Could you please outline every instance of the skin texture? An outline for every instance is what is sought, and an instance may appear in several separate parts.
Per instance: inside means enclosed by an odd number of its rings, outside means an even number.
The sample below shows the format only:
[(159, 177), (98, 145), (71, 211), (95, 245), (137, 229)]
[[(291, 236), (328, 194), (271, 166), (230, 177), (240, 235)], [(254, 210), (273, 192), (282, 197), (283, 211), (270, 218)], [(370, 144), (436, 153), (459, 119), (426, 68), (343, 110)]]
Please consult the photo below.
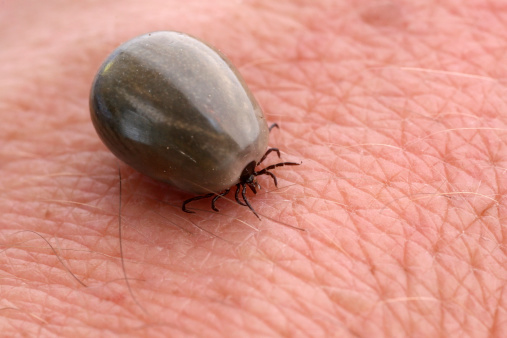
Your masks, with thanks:
[[(142, 336), (246, 334), (300, 336), (505, 336), (507, 318), (505, 212), (507, 153), (506, 141), (507, 105), (505, 47), (507, 43), (504, 1), (398, 1), (394, 2), (348, 1), (186, 1), (105, 2), (13, 1), (0, 3), (0, 75), (0, 213), (2, 277), (0, 281), (2, 334), (78, 336)], [(88, 91), (96, 70), (113, 48), (136, 35), (162, 29), (183, 31), (216, 45), (237, 66), (271, 122), (279, 122), (281, 130), (273, 130), (269, 144), (283, 149), (283, 160), (303, 160), (303, 166), (278, 169), (279, 189), (275, 189), (268, 176), (259, 180), (264, 189), (250, 200), (263, 219), (259, 222), (246, 207), (220, 200), (221, 214), (209, 212), (209, 200), (192, 206), (205, 209), (189, 216), (179, 210), (180, 203), (190, 196), (143, 176), (115, 159), (96, 135), (88, 114)], [(124, 262), (128, 279), (124, 279), (119, 251), (118, 226), (119, 168), (122, 174), (122, 218)]]

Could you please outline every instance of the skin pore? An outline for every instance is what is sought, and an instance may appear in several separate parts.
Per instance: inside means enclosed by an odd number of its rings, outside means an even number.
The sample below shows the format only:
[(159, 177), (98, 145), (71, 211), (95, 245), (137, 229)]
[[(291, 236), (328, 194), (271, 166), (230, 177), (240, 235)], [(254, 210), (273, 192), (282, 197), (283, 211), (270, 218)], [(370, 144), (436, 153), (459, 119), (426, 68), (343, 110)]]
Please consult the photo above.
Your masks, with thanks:
[[(507, 271), (503, 233), (507, 159), (505, 63), (504, 8), (502, 1), (455, 3), (451, 1), (420, 2), (272, 1), (149, 1), (122, 1), (13, 1), (0, 3), (0, 117), (0, 166), (1, 322), (5, 335), (88, 336), (127, 334), (132, 336), (231, 335), (240, 332), (252, 335), (374, 336), (505, 335)], [(263, 190), (248, 199), (263, 220), (233, 201), (219, 200), (220, 213), (211, 212), (208, 199), (191, 204), (197, 214), (183, 214), (180, 203), (191, 196), (145, 177), (114, 158), (97, 137), (89, 117), (88, 96), (92, 78), (105, 57), (122, 42), (140, 34), (160, 30), (179, 30), (198, 37), (221, 49), (238, 68), (266, 113), (267, 120), (281, 125), (270, 134), (270, 145), (281, 149), (283, 161), (303, 161), (303, 166), (277, 168), (278, 190), (269, 177), (258, 178)], [(123, 261), (131, 293), (127, 286), (120, 256), (118, 223), (119, 183), (118, 167), (122, 178), (121, 210)]]

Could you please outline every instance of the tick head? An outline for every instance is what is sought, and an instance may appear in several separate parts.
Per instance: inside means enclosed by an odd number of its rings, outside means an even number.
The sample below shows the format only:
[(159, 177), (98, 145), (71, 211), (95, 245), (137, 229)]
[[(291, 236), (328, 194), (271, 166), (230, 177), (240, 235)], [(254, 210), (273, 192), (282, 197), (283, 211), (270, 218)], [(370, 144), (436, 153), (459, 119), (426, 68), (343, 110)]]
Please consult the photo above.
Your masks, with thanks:
[(242, 172), (241, 177), (240, 175), (239, 183), (243, 185), (247, 185), (254, 193), (257, 193), (257, 189), (261, 188), (256, 179), (255, 170), (256, 163), (257, 162), (253, 161), (248, 164), (247, 165)]

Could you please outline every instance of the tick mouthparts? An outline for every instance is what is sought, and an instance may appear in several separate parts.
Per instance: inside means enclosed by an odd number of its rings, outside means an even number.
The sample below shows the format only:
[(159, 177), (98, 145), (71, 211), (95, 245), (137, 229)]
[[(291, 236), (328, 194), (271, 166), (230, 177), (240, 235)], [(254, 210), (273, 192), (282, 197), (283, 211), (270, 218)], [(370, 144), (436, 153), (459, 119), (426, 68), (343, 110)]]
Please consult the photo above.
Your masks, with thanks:
[(250, 189), (251, 189), (254, 194), (257, 194), (257, 188), (260, 189), (260, 186), (256, 181), (248, 184), (247, 184)]

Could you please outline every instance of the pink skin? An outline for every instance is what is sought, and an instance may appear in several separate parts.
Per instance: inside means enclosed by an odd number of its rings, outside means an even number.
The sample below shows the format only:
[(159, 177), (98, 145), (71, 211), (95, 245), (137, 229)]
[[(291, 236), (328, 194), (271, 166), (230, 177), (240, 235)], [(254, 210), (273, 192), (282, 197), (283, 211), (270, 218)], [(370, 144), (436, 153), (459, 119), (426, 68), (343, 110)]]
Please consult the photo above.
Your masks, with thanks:
[[(9, 1), (0, 3), (0, 163), (1, 293), (2, 335), (91, 336), (126, 334), (143, 336), (248, 334), (252, 335), (375, 336), (506, 335), (506, 259), (503, 221), (505, 217), (507, 93), (502, 79), (506, 78), (504, 1), (379, 2), (322, 0), (280, 1), (55, 1)], [(180, 203), (190, 196), (141, 175), (117, 161), (99, 140), (89, 119), (88, 89), (99, 64), (119, 43), (142, 33), (163, 29), (178, 30), (200, 37), (222, 50), (236, 64), (265, 110), (268, 121), (280, 123), (281, 130), (273, 130), (269, 145), (281, 148), (283, 160), (303, 161), (303, 166), (275, 169), (280, 188), (276, 189), (267, 175), (259, 179), (263, 189), (249, 200), (262, 218), (260, 222), (247, 208), (225, 200), (218, 201), (219, 214), (210, 211), (209, 201), (195, 201), (196, 214), (181, 213)], [(118, 226), (119, 166), (122, 174), (122, 219), (124, 262), (132, 295), (124, 279), (119, 250)]]

